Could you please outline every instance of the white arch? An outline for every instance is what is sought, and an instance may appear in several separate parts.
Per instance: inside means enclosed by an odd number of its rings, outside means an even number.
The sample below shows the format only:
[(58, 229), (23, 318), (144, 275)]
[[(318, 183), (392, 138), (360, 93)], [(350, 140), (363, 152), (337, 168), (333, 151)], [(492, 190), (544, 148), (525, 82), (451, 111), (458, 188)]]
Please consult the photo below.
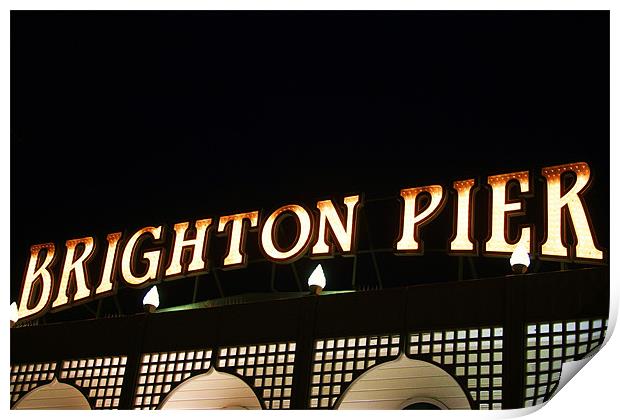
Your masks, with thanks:
[(226, 373), (218, 372), (212, 367), (205, 373), (188, 379), (170, 392), (160, 405), (160, 409), (256, 409), (261, 409), (261, 405), (252, 388), (236, 376)]
[(74, 409), (85, 410), (90, 410), (91, 408), (89, 403), (85, 396), (76, 388), (68, 384), (59, 382), (55, 378), (51, 383), (36, 388), (29, 392), (24, 396), (14, 405), (13, 409), (53, 409), (70, 410)]
[(455, 379), (440, 367), (424, 361), (416, 360), (401, 355), (398, 359), (378, 365), (367, 371), (355, 380), (338, 400), (335, 409), (401, 409), (414, 402), (429, 402), (441, 408), (452, 409), (471, 409), (469, 401), (464, 391)]

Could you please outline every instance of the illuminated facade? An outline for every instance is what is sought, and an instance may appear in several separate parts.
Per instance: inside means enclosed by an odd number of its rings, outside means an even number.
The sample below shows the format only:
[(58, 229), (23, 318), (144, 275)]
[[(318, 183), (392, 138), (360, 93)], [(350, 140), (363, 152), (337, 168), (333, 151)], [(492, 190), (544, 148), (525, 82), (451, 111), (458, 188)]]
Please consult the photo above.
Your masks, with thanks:
[[(123, 239), (121, 233), (108, 234), (99, 272), (89, 262), (98, 248), (93, 237), (67, 240), (64, 249), (51, 243), (33, 245), (24, 274), (16, 328), (11, 329), (11, 403), (13, 408), (53, 407), (145, 409), (186, 408), (311, 409), (386, 408), (497, 409), (525, 407), (546, 401), (556, 389), (564, 362), (586, 357), (604, 341), (609, 309), (609, 277), (606, 254), (598, 244), (584, 194), (592, 179), (588, 164), (582, 162), (542, 168), (543, 239), (536, 242), (535, 225), (511, 220), (526, 215), (526, 198), (534, 196), (530, 170), (487, 176), (486, 237), (474, 229), (474, 196), (480, 190), (475, 179), (452, 182), (453, 192), (438, 184), (401, 189), (400, 196), (366, 202), (360, 194), (316, 202), (315, 210), (292, 202), (270, 211), (254, 211), (177, 223), (169, 230), (162, 225), (142, 227)], [(391, 253), (392, 268), (405, 258), (408, 266), (398, 275), (413, 277), (416, 257), (425, 254), (423, 235), (445, 208), (452, 193), (452, 237), (445, 236), (446, 249), (431, 250), (459, 260), (458, 276), (451, 273), (439, 283), (416, 278), (418, 284), (382, 289), (376, 253)], [(144, 313), (100, 319), (98, 310), (94, 320), (27, 326), (48, 310), (57, 311), (116, 294), (120, 288), (144, 291)], [(250, 231), (266, 264), (271, 265), (271, 292), (260, 296), (244, 293), (226, 298), (222, 291), (217, 271), (248, 270)], [(505, 273), (509, 256), (514, 275), (480, 278), (472, 268), (472, 279), (463, 280), (462, 259), (474, 256), (499, 260)], [(323, 269), (315, 260), (351, 256), (351, 290), (330, 287)], [(192, 304), (159, 309), (158, 287), (195, 280)], [(374, 213), (365, 204), (375, 205), (383, 211), (372, 220), (378, 232), (400, 220), (392, 247), (379, 251), (373, 248), (367, 216)], [(379, 285), (374, 291), (357, 287), (358, 258), (370, 253)], [(278, 292), (273, 285), (277, 265), (290, 265), (287, 284), (297, 283), (298, 291)], [(201, 274), (204, 286), (214, 279), (223, 298), (199, 302), (195, 299)], [(302, 286), (294, 263), (305, 256), (313, 271), (308, 280), (309, 292)], [(560, 271), (538, 270), (545, 259), (561, 260)], [(224, 250), (210, 243), (216, 226), (216, 236), (225, 237)], [(565, 269), (568, 263), (597, 263), (597, 267)], [(281, 237), (286, 218), (294, 222), (284, 243)], [(537, 260), (531, 274), (527, 274), (531, 254)], [(367, 249), (357, 249), (361, 236)], [(367, 227), (359, 227), (362, 215)]]

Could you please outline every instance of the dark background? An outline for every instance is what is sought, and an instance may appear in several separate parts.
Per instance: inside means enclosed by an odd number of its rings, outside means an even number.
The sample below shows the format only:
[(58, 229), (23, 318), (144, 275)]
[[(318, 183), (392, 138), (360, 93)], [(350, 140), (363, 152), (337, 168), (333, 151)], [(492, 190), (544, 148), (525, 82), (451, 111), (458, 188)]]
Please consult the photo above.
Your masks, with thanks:
[[(318, 199), (341, 198), (347, 193), (364, 193), (366, 199), (393, 198), (365, 205), (374, 248), (389, 248), (397, 236), (399, 214), (397, 197), (401, 188), (440, 183), (449, 188), (454, 180), (476, 177), (482, 185), (488, 175), (531, 169), (536, 197), (528, 201), (528, 216), (514, 220), (537, 223), (537, 239), (542, 238), (541, 166), (588, 161), (596, 178), (586, 198), (600, 244), (609, 248), (609, 12), (11, 12), (11, 299), (16, 302), (31, 244), (55, 242), (60, 253), (54, 269), (59, 272), (65, 240), (94, 235), (103, 245), (107, 233), (187, 221), (261, 209), (261, 218), (282, 204), (301, 203), (312, 209)], [(352, 286), (352, 260), (338, 256), (322, 262), (328, 279), (328, 291), (456, 280), (458, 257), (448, 257), (444, 249), (452, 228), (452, 200), (438, 218), (421, 232), (428, 251), (425, 257), (398, 257), (389, 252), (358, 255), (356, 286)], [(200, 277), (196, 300), (270, 290), (271, 264), (252, 261), (247, 269), (219, 273), (221, 292), (211, 274)], [(195, 283), (191, 278), (163, 284), (162, 307), (191, 303)], [(464, 273), (466, 278), (503, 275), (509, 271), (507, 259), (473, 258)], [(122, 312), (139, 311), (143, 292), (124, 288), (117, 293)], [(275, 291), (298, 291), (291, 266), (276, 267)], [(476, 239), (486, 238), (486, 190), (477, 194)], [(46, 316), (46, 321), (91, 317), (96, 304)], [(226, 238), (212, 238), (211, 264), (220, 268)], [(305, 258), (295, 264), (303, 288), (316, 262)], [(251, 261), (262, 258), (256, 247), (258, 235), (250, 232), (247, 243)], [(361, 227), (360, 249), (370, 246), (367, 228)], [(543, 262), (535, 270), (558, 270), (559, 263)], [(101, 309), (103, 313), (119, 310), (109, 297)]]

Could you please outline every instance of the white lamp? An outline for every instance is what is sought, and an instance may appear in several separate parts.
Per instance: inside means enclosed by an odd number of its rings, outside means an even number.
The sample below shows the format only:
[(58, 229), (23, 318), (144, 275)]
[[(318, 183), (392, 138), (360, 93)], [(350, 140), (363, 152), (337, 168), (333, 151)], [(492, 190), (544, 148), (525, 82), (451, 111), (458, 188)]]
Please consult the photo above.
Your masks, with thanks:
[(149, 291), (143, 298), (143, 306), (147, 312), (152, 313), (156, 310), (159, 305), (159, 296), (157, 286), (153, 286)]
[(12, 328), (19, 318), (18, 314), (18, 310), (16, 302), (12, 302), (10, 306), (10, 324), (11, 328)]
[(525, 248), (520, 244), (513, 252), (510, 259), (510, 262), (513, 272), (517, 274), (522, 274), (526, 272), (529, 266), (530, 262), (529, 254)]
[(326, 284), (326, 280), (321, 264), (319, 264), (315, 269), (310, 276), (308, 280), (308, 285), (312, 294), (319, 295), (325, 286)]

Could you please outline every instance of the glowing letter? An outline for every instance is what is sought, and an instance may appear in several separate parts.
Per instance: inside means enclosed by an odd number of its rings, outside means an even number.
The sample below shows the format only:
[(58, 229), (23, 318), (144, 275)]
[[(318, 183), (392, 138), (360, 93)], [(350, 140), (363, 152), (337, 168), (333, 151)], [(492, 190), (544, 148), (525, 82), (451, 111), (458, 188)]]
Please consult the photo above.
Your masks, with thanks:
[(243, 228), (246, 218), (250, 223), (250, 227), (256, 227), (258, 223), (258, 211), (244, 213), (220, 217), (218, 227), (218, 232), (224, 232), (228, 224), (232, 221), (232, 226), (229, 231), (229, 235), (228, 252), (224, 259), (223, 263), (224, 267), (234, 265), (245, 265), (246, 256), (243, 252), (245, 241), (245, 233)]
[(355, 229), (355, 224), (356, 208), (359, 201), (359, 195), (349, 196), (344, 198), (344, 203), (347, 207), (346, 222), (346, 228), (338, 211), (331, 200), (319, 201), (317, 204), (320, 214), (317, 240), (312, 249), (312, 255), (326, 255), (331, 253), (333, 245), (326, 242), (327, 236), (327, 225), (329, 225), (334, 238), (342, 251), (346, 253), (351, 251), (353, 244), (353, 237)]
[[(400, 237), (396, 245), (397, 251), (419, 251), (423, 249), (423, 245), (420, 239), (419, 232), (419, 228), (432, 220), (439, 212), (445, 203), (442, 185), (432, 185), (431, 186), (403, 189), (400, 194), (404, 201), (404, 209), (401, 221)], [(420, 193), (426, 193), (430, 194), (430, 202), (423, 211), (418, 214), (418, 209), (416, 207), (416, 199)]]
[(533, 233), (530, 227), (523, 227), (518, 234), (516, 243), (510, 245), (506, 239), (509, 229), (509, 217), (523, 214), (521, 200), (514, 202), (507, 201), (507, 191), (506, 186), (510, 181), (515, 180), (519, 182), (520, 188), (522, 193), (529, 193), (529, 178), (528, 171), (522, 172), (518, 172), (488, 177), (488, 182), (491, 187), (492, 202), (491, 217), (491, 234), (485, 246), (485, 252), (511, 253), (520, 245), (530, 253), (532, 253), (531, 246), (531, 237), (533, 237)]
[(194, 239), (185, 239), (186, 230), (190, 227), (188, 222), (178, 223), (174, 225), (175, 234), (175, 238), (172, 257), (169, 265), (165, 273), (166, 277), (180, 274), (182, 271), (181, 256), (185, 247), (191, 247), (192, 251), (192, 259), (188, 268), (188, 272), (203, 270), (207, 267), (207, 263), (203, 257), (205, 250), (205, 239), (212, 221), (211, 219), (204, 219), (195, 221), (196, 231), (196, 235)]
[[(94, 247), (94, 241), (93, 237), (87, 237), (85, 238), (76, 239), (66, 241), (66, 246), (67, 250), (63, 267), (57, 296), (51, 307), (55, 308), (67, 304), (69, 299), (69, 282), (72, 271), (74, 274), (75, 291), (73, 298), (73, 302), (89, 297), (90, 291), (87, 282), (87, 274), (85, 273), (84, 264), (92, 254)], [(84, 249), (80, 256), (74, 262), (74, 258), (76, 247), (80, 244), (84, 244)]]
[[(262, 227), (261, 236), (261, 245), (263, 250), (267, 256), (276, 261), (281, 262), (294, 259), (302, 254), (309, 244), (312, 222), (309, 214), (302, 206), (296, 205), (286, 205), (274, 211), (267, 219)], [(298, 233), (296, 241), (288, 251), (282, 250), (275, 244), (275, 232), (274, 225), (279, 216), (284, 213), (292, 213), (296, 218), (298, 225)]]
[(117, 246), (122, 234), (118, 233), (107, 234), (108, 245), (106, 254), (100, 283), (95, 292), (96, 295), (112, 291), (114, 287), (112, 277), (114, 270)]
[(475, 246), (471, 239), (472, 223), (471, 211), (473, 200), (472, 188), (476, 182), (474, 179), (453, 182), (453, 187), (457, 192), (457, 202), (455, 208), (455, 231), (454, 236), (450, 244), (450, 251), (474, 251)]
[(121, 262), (121, 268), (123, 277), (126, 282), (131, 285), (140, 285), (148, 281), (157, 277), (158, 265), (161, 254), (160, 250), (149, 251), (144, 253), (142, 257), (148, 260), (147, 271), (142, 277), (136, 277), (132, 272), (131, 264), (133, 254), (138, 242), (142, 240), (142, 236), (149, 233), (155, 240), (159, 240), (161, 236), (162, 226), (158, 227), (148, 227), (138, 230), (128, 241), (124, 249)]
[[(51, 263), (54, 257), (55, 251), (55, 247), (53, 243), (48, 243), (44, 244), (36, 245), (31, 246), (31, 254), (23, 284), (22, 291), (18, 313), (20, 319), (34, 315), (40, 312), (45, 308), (51, 297), (53, 282), (53, 275), (47, 268)], [(38, 300), (33, 308), (28, 308), (30, 301), (34, 283), (39, 277), (41, 278), (40, 291)], [(44, 262), (37, 268), (36, 266), (42, 249), (47, 249)]]
[[(543, 255), (553, 256), (568, 257), (568, 250), (562, 241), (566, 220), (566, 216), (570, 216), (575, 236), (575, 258), (603, 260), (603, 250), (596, 245), (590, 225), (587, 209), (581, 196), (587, 188), (590, 180), (590, 170), (587, 163), (581, 162), (565, 165), (543, 168), (542, 173), (547, 180), (546, 227), (546, 239), (541, 248)], [(576, 175), (576, 181), (570, 190), (562, 194), (562, 185), (561, 178), (563, 174), (570, 171)]]

